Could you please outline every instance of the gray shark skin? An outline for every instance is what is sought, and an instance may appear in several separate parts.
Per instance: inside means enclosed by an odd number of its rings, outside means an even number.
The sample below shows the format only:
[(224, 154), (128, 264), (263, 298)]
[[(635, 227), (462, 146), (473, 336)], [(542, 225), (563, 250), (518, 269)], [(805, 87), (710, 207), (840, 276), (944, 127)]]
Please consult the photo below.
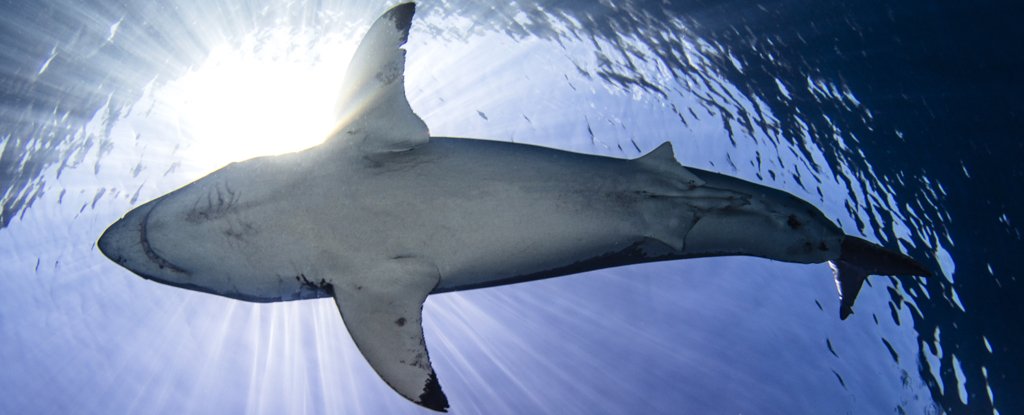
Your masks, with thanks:
[(430, 137), (425, 123), (410, 109), (404, 90), (405, 45), (415, 8), (410, 2), (389, 10), (372, 25), (350, 64), (338, 113), (338, 128), (323, 144), (300, 152), (234, 163), (127, 213), (102, 234), (97, 245), (105, 256), (144, 278), (170, 285), (242, 300), (264, 302), (333, 297), (358, 348), (385, 382), (411, 402), (442, 412), (449, 407), (430, 362), (422, 333), (421, 308), (429, 294), (515, 283), (634, 263), (725, 255), (745, 255), (799, 263), (832, 263), (841, 299), (841, 318), (846, 318), (867, 275), (928, 275), (928, 271), (910, 258), (842, 232), (815, 207), (787, 193), (731, 177), (678, 165), (669, 142), (634, 161), (587, 155), (533, 146), (471, 139)]

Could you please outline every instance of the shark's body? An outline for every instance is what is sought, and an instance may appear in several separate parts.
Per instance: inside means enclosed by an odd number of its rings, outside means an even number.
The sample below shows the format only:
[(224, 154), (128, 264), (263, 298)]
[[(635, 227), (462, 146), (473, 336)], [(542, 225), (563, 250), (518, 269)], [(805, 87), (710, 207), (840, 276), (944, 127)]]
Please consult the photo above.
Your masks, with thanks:
[(357, 345), (383, 379), (403, 396), (430, 409), (443, 410), (448, 406), (426, 354), (420, 319), (421, 305), (428, 294), (512, 283), (640, 262), (721, 255), (749, 255), (799, 263), (835, 262), (845, 318), (864, 278), (870, 273), (922, 274), (927, 272), (908, 258), (846, 235), (814, 207), (786, 193), (727, 176), (679, 166), (668, 143), (636, 160), (624, 160), (493, 141), (432, 137), (406, 102), (403, 83), (404, 53), (403, 49), (415, 6), (406, 3), (389, 11), (372, 26), (350, 65), (338, 130), (324, 144), (301, 152), (234, 163), (191, 184), (133, 210), (104, 233), (98, 245), (107, 256), (141, 276), (172, 285), (249, 301), (278, 301), (333, 296)]
[[(502, 284), (578, 272), (592, 264), (603, 267), (661, 259), (744, 254), (808, 263), (821, 262), (837, 256), (843, 233), (814, 209), (785, 193), (710, 172), (698, 173), (716, 183), (695, 186), (692, 171), (676, 164), (668, 145), (642, 159), (623, 160), (500, 142), (434, 137), (426, 144), (375, 161), (312, 149), (298, 153), (232, 164), (195, 183), (132, 211), (123, 222), (144, 228), (149, 254), (132, 270), (149, 275), (178, 271), (182, 277), (168, 282), (193, 285), (189, 288), (245, 300), (266, 302), (330, 296), (320, 282), (335, 284), (338, 276), (367, 269), (394, 258), (419, 258), (435, 266), (440, 277), (434, 293)], [(753, 226), (778, 237), (715, 243), (709, 236), (745, 238)], [(723, 228), (722, 219), (742, 229)]]

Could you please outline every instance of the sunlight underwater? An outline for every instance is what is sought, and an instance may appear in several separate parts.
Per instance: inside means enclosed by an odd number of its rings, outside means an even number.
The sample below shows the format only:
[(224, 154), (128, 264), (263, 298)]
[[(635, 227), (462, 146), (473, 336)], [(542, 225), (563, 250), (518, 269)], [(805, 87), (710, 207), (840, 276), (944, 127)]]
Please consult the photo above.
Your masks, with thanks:
[[(4, 341), (0, 357), (11, 365), (0, 386), (11, 392), (0, 405), (1, 412), (165, 413), (417, 413), (423, 410), (394, 395), (356, 351), (331, 299), (256, 305), (143, 281), (104, 259), (92, 245), (104, 227), (130, 208), (172, 190), (230, 162), (299, 150), (319, 143), (333, 127), (333, 108), (348, 59), (371, 20), (385, 8), (372, 2), (352, 3), (328, 11), (302, 9), (299, 5), (244, 9), (215, 2), (200, 6), (184, 3), (160, 27), (179, 21), (203, 21), (166, 33), (169, 50), (153, 49), (146, 38), (125, 36), (140, 16), (100, 17), (85, 9), (64, 11), (108, 38), (57, 44), (33, 77), (58, 85), (78, 79), (52, 79), (62, 64), (88, 59), (109, 46), (145, 62), (162, 62), (173, 51), (173, 69), (125, 70), (116, 58), (102, 62), (112, 89), (85, 123), (75, 127), (76, 115), (38, 110), (19, 115), (55, 125), (48, 135), (67, 135), (60, 145), (49, 147), (5, 137), (5, 148), (29, 148), (21, 163), (40, 170), (4, 192), (3, 275), (35, 271), (33, 279), (3, 279), (4, 300), (0, 306)], [(904, 291), (895, 281), (876, 277), (862, 293), (854, 319), (839, 323), (835, 290), (828, 267), (785, 264), (750, 258), (718, 258), (640, 265), (499, 288), (430, 296), (424, 309), (424, 326), (432, 360), (456, 413), (661, 413), (758, 412), (764, 408), (801, 413), (935, 412), (929, 388), (949, 351), (922, 351), (913, 327), (916, 293), (904, 293), (895, 307), (889, 294)], [(507, 13), (503, 29), (480, 24), (487, 12), (468, 4), (449, 11), (421, 4), (408, 45), (407, 95), (434, 135), (504, 140), (631, 159), (670, 139), (682, 164), (722, 172), (788, 191), (814, 204), (848, 231), (921, 255), (933, 255), (947, 277), (955, 266), (943, 247), (953, 243), (923, 225), (942, 212), (927, 196), (941, 185), (929, 182), (911, 204), (893, 191), (892, 181), (923, 180), (915, 177), (879, 178), (838, 125), (832, 135), (842, 152), (817, 144), (815, 121), (789, 123), (760, 98), (744, 93), (720, 74), (722, 61), (742, 72), (745, 64), (717, 45), (694, 36), (684, 18), (670, 20), (645, 32), (610, 38), (583, 29), (587, 24), (565, 14)], [(779, 95), (808, 94), (870, 120), (870, 113), (844, 85), (808, 76), (802, 90), (777, 80)], [(94, 101), (87, 84), (65, 92), (68, 100)], [(668, 63), (651, 38), (673, 43), (674, 63)], [(963, 371), (954, 355), (955, 387), (966, 402)]]

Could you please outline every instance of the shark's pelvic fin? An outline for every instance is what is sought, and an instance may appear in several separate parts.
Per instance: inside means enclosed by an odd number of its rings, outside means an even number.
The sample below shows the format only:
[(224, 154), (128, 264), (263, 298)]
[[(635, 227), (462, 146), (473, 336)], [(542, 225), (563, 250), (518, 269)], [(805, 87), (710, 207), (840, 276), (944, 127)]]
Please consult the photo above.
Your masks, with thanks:
[(328, 142), (341, 142), (346, 145), (355, 145), (361, 152), (374, 153), (405, 151), (428, 141), (429, 133), (427, 126), (413, 111), (407, 100), (404, 87), (405, 50), (400, 47), (407, 41), (415, 7), (414, 3), (404, 3), (392, 8), (375, 21), (358, 47), (346, 72), (343, 89), (338, 101), (337, 116), (338, 126)]
[(416, 258), (407, 257), (387, 260), (378, 268), (352, 278), (345, 278), (343, 283), (336, 282), (332, 284), (335, 300), (346, 326), (359, 350), (382, 379), (397, 392), (412, 402), (433, 410), (445, 412), (448, 407), (447, 399), (442, 391), (430, 361), (425, 344), (421, 321), (423, 303), (428, 295), (437, 285), (440, 280), (438, 269), (431, 263)]
[(678, 165), (675, 158), (673, 145), (668, 140), (646, 154), (637, 159), (637, 162), (654, 165), (659, 165), (674, 166)]
[(847, 235), (843, 240), (839, 258), (829, 262), (833, 272), (840, 299), (840, 318), (844, 320), (853, 312), (852, 308), (862, 285), (869, 275), (914, 276), (932, 276), (931, 272), (909, 257), (901, 253), (889, 250), (863, 239)]

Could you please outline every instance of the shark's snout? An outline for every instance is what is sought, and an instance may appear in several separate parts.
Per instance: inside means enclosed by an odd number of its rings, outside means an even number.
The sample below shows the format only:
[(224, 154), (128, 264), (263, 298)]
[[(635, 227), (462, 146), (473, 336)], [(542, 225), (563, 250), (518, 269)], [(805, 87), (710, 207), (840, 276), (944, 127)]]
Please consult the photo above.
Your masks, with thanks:
[(111, 260), (122, 265), (127, 266), (127, 260), (133, 250), (140, 250), (142, 231), (142, 224), (140, 218), (136, 214), (138, 209), (132, 211), (128, 214), (111, 225), (104, 231), (97, 242), (97, 246), (102, 253)]
[(163, 281), (173, 278), (175, 274), (185, 273), (182, 269), (171, 264), (155, 253), (151, 247), (148, 237), (148, 218), (150, 213), (156, 205), (154, 201), (133, 210), (105, 230), (97, 242), (97, 246), (102, 253), (111, 260), (144, 278), (159, 281)]
[(115, 249), (113, 245), (113, 238), (111, 231), (117, 224), (117, 221), (104, 231), (96, 243), (99, 250), (108, 258), (116, 262), (115, 255)]

